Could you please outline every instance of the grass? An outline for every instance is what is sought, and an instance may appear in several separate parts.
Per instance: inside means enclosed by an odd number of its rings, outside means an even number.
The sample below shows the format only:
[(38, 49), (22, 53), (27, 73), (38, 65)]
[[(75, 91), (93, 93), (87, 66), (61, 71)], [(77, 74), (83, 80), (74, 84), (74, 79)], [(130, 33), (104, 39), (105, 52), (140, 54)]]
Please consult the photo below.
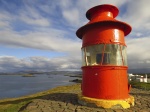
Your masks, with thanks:
[(146, 90), (150, 90), (150, 83), (146, 83), (142, 82), (131, 81), (130, 83), (132, 86), (132, 87)]
[(12, 98), (0, 100), (0, 112), (18, 112), (21, 108), (22, 107), (26, 105), (32, 101), (32, 100), (41, 98), (48, 95), (55, 93), (66, 92), (73, 90), (78, 89), (80, 88), (80, 84), (73, 84), (75, 85), (66, 86), (62, 86), (58, 87), (42, 92), (40, 92), (35, 94), (22, 97), (16, 98)]
[(23, 106), (30, 102), (30, 100), (25, 101), (24, 99), (23, 101), (17, 102), (19, 101), (14, 101), (10, 103), (9, 101), (9, 104), (2, 103), (2, 105), (0, 107), (0, 112), (18, 112), (22, 106)]

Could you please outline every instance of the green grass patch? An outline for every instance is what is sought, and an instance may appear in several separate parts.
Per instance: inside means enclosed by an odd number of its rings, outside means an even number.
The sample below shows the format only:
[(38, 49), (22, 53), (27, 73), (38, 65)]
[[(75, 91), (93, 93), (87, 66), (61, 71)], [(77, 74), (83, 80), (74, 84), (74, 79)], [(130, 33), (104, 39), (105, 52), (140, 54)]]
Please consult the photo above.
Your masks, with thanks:
[(142, 82), (131, 81), (130, 83), (132, 86), (132, 87), (146, 90), (150, 90), (150, 83), (146, 83)]
[[(8, 102), (7, 103), (2, 103), (2, 104), (0, 104), (0, 112), (18, 112), (20, 109), (22, 107), (31, 101), (28, 100), (26, 101), (25, 100), (24, 101), (23, 100), (18, 102), (18, 101), (14, 101), (10, 103), (10, 102), (9, 103)], [(8, 103), (8, 104), (7, 104)]]

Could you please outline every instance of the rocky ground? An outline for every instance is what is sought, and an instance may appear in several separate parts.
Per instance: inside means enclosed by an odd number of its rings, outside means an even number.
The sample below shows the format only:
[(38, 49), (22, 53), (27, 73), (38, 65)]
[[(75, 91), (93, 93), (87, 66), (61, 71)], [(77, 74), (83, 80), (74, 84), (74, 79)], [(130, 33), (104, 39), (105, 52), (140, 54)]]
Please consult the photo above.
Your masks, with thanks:
[(79, 104), (78, 104), (77, 100), (78, 100), (77, 94), (81, 92), (80, 89), (80, 84), (77, 88), (73, 88), (73, 90), (71, 86), (70, 90), (63, 92), (54, 93), (44, 96), (43, 97), (39, 99), (35, 99), (31, 102), (21, 108), (19, 112), (150, 112), (150, 91), (142, 90), (134, 88), (132, 88), (130, 94), (134, 96), (135, 98), (135, 106), (128, 109), (109, 109), (95, 108), (91, 107), (83, 106)]

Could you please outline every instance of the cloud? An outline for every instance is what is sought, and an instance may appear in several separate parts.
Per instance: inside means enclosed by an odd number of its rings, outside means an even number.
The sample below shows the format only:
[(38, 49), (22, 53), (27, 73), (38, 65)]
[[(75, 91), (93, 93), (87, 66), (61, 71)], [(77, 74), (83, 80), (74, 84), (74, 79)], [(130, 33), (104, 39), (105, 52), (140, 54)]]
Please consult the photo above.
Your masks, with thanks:
[(77, 25), (79, 24), (79, 10), (78, 10), (74, 8), (73, 10), (73, 8), (69, 10), (64, 10), (62, 14), (63, 14), (63, 16), (70, 24)]
[[(67, 55), (64, 57), (50, 58), (36, 56), (34, 57), (28, 57), (24, 59), (20, 59), (14, 56), (1, 56), (0, 59), (0, 70), (5, 72), (9, 71), (28, 70), (41, 70), (45, 71), (50, 70), (73, 69), (80, 68), (80, 60), (81, 62), (80, 52), (81, 42), (75, 38), (75, 32), (73, 32), (73, 36), (69, 33), (71, 32), (65, 30), (54, 28), (51, 25), (51, 20), (49, 16), (54, 14), (50, 13), (47, 17), (43, 16), (39, 10), (38, 11), (37, 7), (31, 6), (30, 7), (31, 3), (28, 1), (30, 3), (24, 2), (24, 6), (18, 9), (18, 11), (14, 14), (7, 11), (3, 11), (3, 14), (0, 15), (0, 24), (2, 29), (0, 29), (0, 44), (11, 48), (30, 48), (43, 50), (59, 52), (65, 52)], [(19, 31), (15, 30), (17, 26), (11, 23), (17, 23), (25, 25), (31, 27), (30, 30), (25, 28), (23, 30)], [(45, 6), (49, 6), (47, 4), (43, 4), (42, 7), (38, 7), (43, 11), (48, 14), (48, 10), (43, 10), (43, 7), (46, 7), (48, 9), (52, 9)], [(60, 22), (62, 18), (61, 18), (57, 20), (58, 24)], [(50, 10), (50, 11), (54, 13), (54, 10)], [(69, 19), (73, 22), (75, 20)], [(20, 51), (20, 53), (22, 52), (26, 52), (24, 51)], [(69, 36), (71, 35), (72, 37)]]
[(25, 15), (21, 15), (21, 19), (20, 20), (24, 21), (26, 23), (31, 25), (42, 26), (49, 26), (50, 24), (51, 23), (47, 20), (43, 18), (32, 18)]
[(2, 30), (6, 30), (11, 29), (10, 23), (11, 21), (11, 17), (9, 13), (5, 11), (2, 11), (0, 14), (0, 32)]
[(5, 21), (0, 21), (0, 28), (9, 26), (9, 23)]
[[(141, 60), (150, 58), (150, 54), (146, 52), (150, 51), (149, 43), (150, 39), (150, 37), (143, 37), (143, 38), (129, 39), (127, 40), (127, 44), (129, 48), (128, 53), (130, 55), (135, 55), (135, 56), (140, 58), (138, 59), (142, 59)], [(144, 55), (141, 55), (142, 54)]]
[(140, 1), (142, 0), (137, 0), (136, 2), (134, 1), (130, 1), (126, 2), (128, 3), (126, 11), (123, 17), (122, 18), (122, 19), (128, 21), (126, 22), (130, 23), (134, 30), (138, 30), (138, 31), (142, 30), (141, 31), (145, 30), (149, 30), (150, 28), (150, 20), (149, 22), (150, 18), (149, 7), (150, 1), (148, 0)]
[(20, 10), (19, 13), (19, 15), (18, 16), (20, 20), (30, 25), (43, 26), (49, 26), (50, 24), (50, 19), (45, 18), (38, 12), (39, 11), (34, 8), (35, 7), (30, 7), (27, 5), (25, 5), (25, 8)]
[(64, 57), (54, 58), (38, 57), (39, 56), (33, 57), (29, 57), (24, 59), (20, 59), (12, 56), (1, 56), (0, 59), (0, 68), (1, 72), (15, 72), (19, 70), (20, 71), (50, 71), (59, 70), (70, 69), (74, 69), (72, 70), (79, 69), (80, 67), (80, 63), (79, 65), (80, 60), (78, 59), (74, 60), (74, 58), (72, 57)]
[[(21, 70), (24, 68), (28, 70), (30, 69), (39, 70), (45, 70), (54, 69), (58, 68), (59, 69), (80, 68), (81, 64), (81, 51), (80, 53), (81, 41), (75, 35), (75, 31), (80, 27), (88, 22), (85, 16), (86, 11), (90, 8), (97, 5), (103, 4), (112, 4), (116, 6), (123, 11), (118, 17), (121, 21), (125, 21), (131, 25), (133, 29), (130, 35), (126, 39), (127, 45), (128, 61), (129, 67), (138, 67), (136, 68), (145, 67), (149, 67), (149, 60), (150, 55), (149, 51), (150, 31), (149, 33), (150, 25), (150, 21), (149, 5), (148, 5), (150, 1), (146, 0), (145, 1), (139, 0), (135, 1), (119, 0), (112, 1), (112, 0), (79, 0), (74, 1), (68, 0), (63, 0), (47, 1), (41, 2), (37, 0), (23, 0), (18, 3), (19, 5), (15, 4), (15, 2), (9, 2), (5, 1), (0, 4), (0, 45), (5, 46), (12, 48), (28, 48), (43, 50), (59, 52), (63, 52), (67, 55), (65, 57), (49, 58), (36, 56), (34, 57), (28, 57), (25, 59), (20, 59), (16, 57), (8, 56), (2, 56), (0, 59), (0, 63), (1, 65), (0, 70)], [(6, 61), (9, 60), (9, 62)]]
[(149, 0), (143, 1), (137, 0), (139, 1), (133, 2), (135, 1), (128, 1), (127, 9), (125, 13), (121, 19), (127, 22), (131, 25), (133, 29), (130, 35), (126, 39), (128, 48), (127, 50), (128, 56), (128, 60), (129, 68), (137, 68), (135, 69), (144, 68), (150, 68), (150, 63), (146, 63), (150, 61), (150, 52), (149, 54), (150, 49), (149, 44), (150, 38), (149, 34), (150, 35), (149, 31), (150, 29), (149, 24), (150, 26), (150, 21), (149, 5), (148, 5), (150, 2)]
[[(2, 26), (8, 27), (7, 31), (4, 27), (0, 30), (0, 44), (3, 45), (11, 47), (27, 48), (31, 48), (45, 50), (60, 52), (66, 52), (70, 54), (74, 54), (78, 52), (79, 53), (78, 49), (80, 49), (81, 43), (82, 42), (76, 41), (75, 33), (74, 31), (72, 35), (69, 31), (68, 31), (51, 27), (50, 26), (49, 17), (44, 17), (36, 7), (32, 6), (36, 2), (24, 1), (24, 6), (18, 9), (18, 11), (14, 14), (6, 11), (5, 10), (1, 16), (0, 14), (0, 25)], [(25, 22), (27, 26), (28, 25), (29, 25), (31, 29), (30, 30), (26, 29), (20, 31), (15, 30), (16, 28), (16, 26), (12, 24), (13, 22), (17, 23), (17, 21), (16, 20)], [(76, 19), (71, 19), (69, 20), (73, 22)], [(6, 20), (6, 23), (5, 23), (1, 20)], [(23, 24), (25, 27), (25, 24), (20, 22), (19, 24)], [(46, 4), (45, 4), (41, 6), (46, 6)], [(72, 37), (68, 37), (71, 35)], [(56, 2), (52, 2), (55, 3), (56, 5)], [(60, 20), (56, 21), (59, 22), (59, 21)]]
[(51, 31), (47, 32), (28, 32), (23, 34), (23, 35), (17, 32), (5, 31), (0, 32), (1, 37), (0, 38), (0, 44), (7, 46), (19, 47), (26, 48), (31, 48), (45, 50), (61, 52), (66, 52), (70, 54), (72, 54), (79, 53), (81, 44), (81, 42), (72, 40), (73, 39), (65, 38), (67, 32), (59, 31), (60, 30), (48, 29)]
[(1, 8), (0, 13), (1, 11), (0, 17), (0, 21), (5, 22), (3, 21), (10, 23), (9, 25), (12, 27), (16, 27), (11, 25), (14, 21), (16, 24), (19, 20), (20, 23), (19, 24), (22, 22), (24, 22), (24, 24), (31, 25), (33, 25), (29, 27), (37, 26), (35, 27), (46, 27), (51, 25), (51, 21), (50, 18), (43, 17), (45, 16), (43, 15), (42, 15), (40, 11), (31, 3), (28, 4), (27, 2), (23, 2), (23, 3), (17, 6), (14, 2), (7, 3), (5, 0), (5, 2), (3, 1), (1, 5)]
[(127, 47), (128, 45), (127, 49), (128, 59), (129, 68), (150, 68), (150, 64), (148, 63), (150, 59), (150, 52), (149, 54), (150, 49), (149, 45), (150, 37), (143, 37), (139, 38), (132, 38), (126, 39), (127, 41)]
[(123, 1), (117, 0), (114, 1), (110, 0), (101, 1), (99, 0), (87, 0), (89, 1), (85, 0), (78, 0), (75, 2), (76, 1), (64, 0), (63, 1), (59, 1), (58, 4), (58, 6), (60, 6), (62, 14), (66, 22), (70, 24), (73, 27), (77, 28), (81, 26), (82, 25), (86, 24), (88, 21), (85, 16), (86, 11), (92, 7), (102, 4), (111, 4), (115, 5), (119, 7), (125, 3), (127, 1), (125, 0), (121, 0)]
[(94, 0), (90, 0), (86, 1), (88, 0), (84, 0), (80, 1), (82, 0), (77, 0), (77, 3), (79, 7), (84, 9), (87, 10), (92, 7), (103, 4), (111, 4), (116, 6), (119, 7), (127, 2), (126, 0), (120, 0), (122, 1), (118, 0), (96, 0), (92, 1)]

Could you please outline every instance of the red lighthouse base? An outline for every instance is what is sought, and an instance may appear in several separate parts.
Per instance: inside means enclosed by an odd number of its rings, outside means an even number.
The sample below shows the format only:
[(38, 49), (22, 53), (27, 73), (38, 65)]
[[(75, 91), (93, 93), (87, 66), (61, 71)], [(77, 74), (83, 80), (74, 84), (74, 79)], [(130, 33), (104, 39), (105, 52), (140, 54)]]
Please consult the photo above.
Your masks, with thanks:
[(91, 105), (96, 107), (109, 108), (130, 108), (130, 106), (134, 106), (134, 97), (133, 97), (129, 95), (130, 87), (129, 85), (128, 87), (127, 72), (127, 67), (123, 66), (91, 66), (86, 66), (82, 67), (83, 74), (82, 79), (83, 77), (82, 86), (82, 95), (79, 95), (79, 99), (78, 102), (83, 105), (89, 106)]

